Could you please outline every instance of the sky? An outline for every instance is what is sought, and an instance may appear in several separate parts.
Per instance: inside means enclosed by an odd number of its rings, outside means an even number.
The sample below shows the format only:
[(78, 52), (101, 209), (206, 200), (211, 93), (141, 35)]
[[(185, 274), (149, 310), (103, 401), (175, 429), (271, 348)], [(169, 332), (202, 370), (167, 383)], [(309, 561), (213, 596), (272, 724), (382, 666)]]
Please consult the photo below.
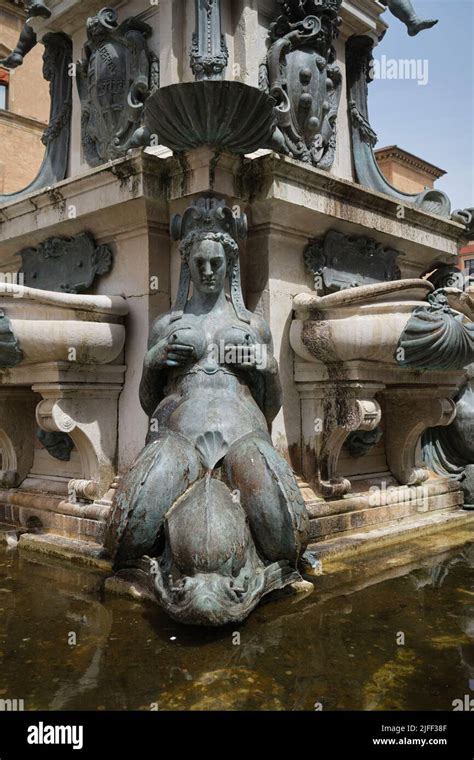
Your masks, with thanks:
[(447, 171), (447, 176), (437, 181), (436, 186), (451, 198), (453, 209), (474, 207), (474, 0), (412, 0), (419, 15), (428, 18), (439, 18), (438, 26), (409, 38), (405, 26), (387, 11), (382, 17), (391, 25), (383, 39), (373, 52), (379, 63), (381, 75), (389, 69), (383, 66), (382, 56), (386, 56), (387, 66), (390, 59), (414, 59), (418, 61), (418, 79), (427, 78), (427, 85), (421, 85), (414, 79), (399, 79), (380, 78), (370, 84), (369, 91), (369, 111), (370, 121), (379, 138), (377, 148), (395, 144)]

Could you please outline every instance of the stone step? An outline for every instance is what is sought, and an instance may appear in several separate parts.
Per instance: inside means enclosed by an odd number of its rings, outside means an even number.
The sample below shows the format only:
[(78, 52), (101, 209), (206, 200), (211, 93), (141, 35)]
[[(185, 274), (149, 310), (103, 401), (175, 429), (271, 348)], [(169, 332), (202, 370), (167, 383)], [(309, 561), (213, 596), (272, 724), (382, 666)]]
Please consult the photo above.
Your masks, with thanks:
[(396, 540), (390, 548), (387, 536), (378, 541), (364, 544), (355, 552), (336, 552), (320, 560), (320, 571), (317, 579), (312, 579), (317, 587), (319, 601), (348, 593), (353, 594), (369, 586), (406, 575), (413, 570), (422, 570), (419, 580), (421, 586), (431, 578), (436, 578), (436, 569), (451, 557), (454, 552), (458, 553), (474, 542), (474, 514), (471, 519), (454, 519), (419, 524), (402, 534), (401, 539), (398, 531)]
[(411, 518), (353, 532), (335, 535), (330, 538), (310, 544), (309, 548), (316, 555), (317, 559), (329, 561), (358, 553), (376, 551), (391, 544), (396, 544), (408, 541), (419, 536), (422, 530), (424, 536), (440, 531), (448, 531), (460, 528), (472, 531), (472, 538), (474, 542), (474, 512), (461, 509), (448, 509), (443, 511), (431, 512), (422, 516), (418, 515)]
[(426, 501), (404, 501), (386, 506), (372, 507), (354, 511), (314, 518), (310, 520), (310, 538), (323, 540), (335, 534), (384, 524), (396, 521), (400, 521), (432, 512), (451, 510), (462, 506), (463, 494), (457, 491), (429, 497)]
[(90, 541), (73, 539), (53, 534), (43, 533), (36, 534), (28, 533), (24, 533), (21, 537), (19, 543), (19, 549), (38, 552), (54, 557), (78, 564), (84, 565), (107, 571), (111, 571), (112, 567), (111, 561), (107, 558), (104, 548), (99, 544)]
[[(317, 519), (323, 517), (364, 510), (383, 505), (383, 499), (385, 499), (385, 505), (389, 506), (401, 503), (418, 501), (422, 507), (426, 495), (431, 497), (460, 491), (460, 484), (456, 481), (442, 478), (430, 480), (420, 486), (399, 486), (395, 481), (387, 483), (385, 491), (378, 485), (373, 493), (369, 493), (369, 483), (364, 481), (364, 488), (361, 493), (353, 493), (342, 498), (329, 501), (316, 498), (307, 498), (304, 491), (306, 508), (311, 519)], [(353, 482), (354, 491), (360, 484)]]

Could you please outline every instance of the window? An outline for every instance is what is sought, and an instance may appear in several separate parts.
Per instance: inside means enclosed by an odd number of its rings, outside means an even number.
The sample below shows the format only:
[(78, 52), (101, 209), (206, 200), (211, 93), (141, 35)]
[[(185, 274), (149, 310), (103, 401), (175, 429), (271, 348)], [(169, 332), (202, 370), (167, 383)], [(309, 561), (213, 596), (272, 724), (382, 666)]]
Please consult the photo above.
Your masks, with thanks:
[(0, 110), (7, 110), (8, 106), (8, 86), (2, 83), (0, 83)]
[(8, 110), (8, 97), (9, 75), (9, 71), (0, 67), (0, 110)]
[(464, 262), (464, 269), (468, 274), (470, 277), (474, 277), (474, 259), (466, 259)]

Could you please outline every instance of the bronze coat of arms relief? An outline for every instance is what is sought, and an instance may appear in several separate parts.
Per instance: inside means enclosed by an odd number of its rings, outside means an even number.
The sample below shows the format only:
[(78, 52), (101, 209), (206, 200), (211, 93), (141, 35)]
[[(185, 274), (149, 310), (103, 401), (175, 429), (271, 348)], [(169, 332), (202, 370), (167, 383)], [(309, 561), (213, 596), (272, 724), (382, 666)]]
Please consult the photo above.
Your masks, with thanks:
[(149, 49), (147, 42), (152, 33), (151, 27), (133, 16), (119, 25), (116, 12), (109, 8), (105, 8), (87, 21), (87, 41), (85, 45), (85, 57), (77, 66), (77, 81), (82, 110), (81, 117), (82, 144), (85, 159), (89, 165), (94, 166), (123, 155), (131, 148), (148, 145), (151, 138), (150, 132), (143, 124), (144, 103), (148, 96), (159, 87), (159, 60)]
[(333, 45), (338, 33), (340, 0), (307, 0), (303, 2), (290, 1), (281, 3), (285, 12), (271, 25), (268, 54), (260, 69), (260, 88), (277, 100), (275, 111), (277, 126), (273, 135), (272, 145), (274, 149), (322, 169), (329, 169), (333, 164), (336, 146), (336, 122), (342, 87), (342, 75), (336, 63), (336, 55)]

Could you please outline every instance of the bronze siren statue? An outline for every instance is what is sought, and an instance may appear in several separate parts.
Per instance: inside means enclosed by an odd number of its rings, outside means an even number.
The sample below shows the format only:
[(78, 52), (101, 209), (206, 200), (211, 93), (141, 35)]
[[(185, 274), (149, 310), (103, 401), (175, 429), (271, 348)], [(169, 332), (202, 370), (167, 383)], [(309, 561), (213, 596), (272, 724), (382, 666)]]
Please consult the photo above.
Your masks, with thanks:
[[(241, 288), (238, 237), (246, 231), (245, 217), (236, 220), (224, 201), (206, 198), (199, 201), (171, 223), (173, 237), (181, 240), (182, 271), (177, 299), (171, 311), (159, 317), (152, 327), (140, 390), (141, 404), (151, 419), (147, 445), (119, 486), (106, 543), (114, 558), (116, 570), (147, 563), (159, 601), (172, 617), (184, 623), (215, 626), (243, 621), (265, 594), (302, 580), (296, 568), (308, 542), (308, 516), (291, 468), (273, 446), (268, 429), (281, 406), (281, 390), (277, 363), (273, 355), (271, 333), (265, 321), (245, 308)], [(191, 282), (194, 292), (188, 301)]]

